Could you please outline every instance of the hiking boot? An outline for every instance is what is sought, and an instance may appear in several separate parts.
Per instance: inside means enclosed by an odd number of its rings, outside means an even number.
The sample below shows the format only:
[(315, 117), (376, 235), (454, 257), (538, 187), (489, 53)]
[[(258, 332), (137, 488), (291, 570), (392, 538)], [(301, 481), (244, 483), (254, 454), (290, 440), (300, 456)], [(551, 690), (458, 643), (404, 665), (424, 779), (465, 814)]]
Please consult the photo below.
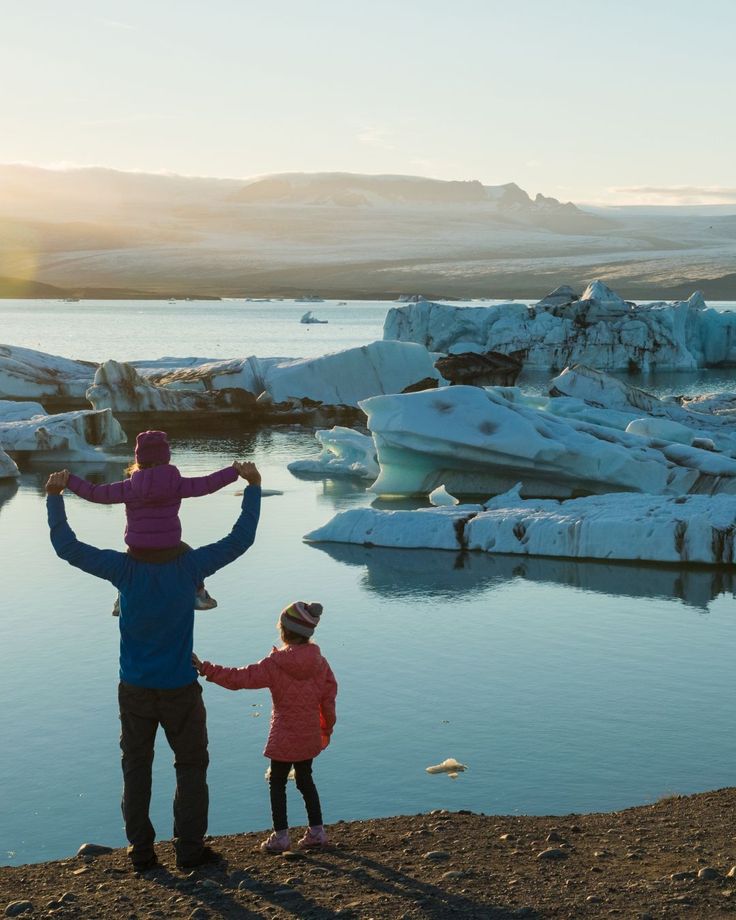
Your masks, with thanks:
[(260, 847), (263, 852), (274, 854), (279, 854), (290, 849), (290, 839), (287, 831), (272, 832), (268, 838), (261, 843)]
[(214, 598), (213, 599), (204, 586), (197, 590), (195, 597), (195, 601), (194, 610), (210, 610), (215, 608), (218, 606), (218, 602)]
[(185, 860), (181, 860), (177, 859), (177, 868), (182, 869), (193, 869), (202, 866), (222, 861), (222, 855), (208, 846), (204, 846), (199, 856)]
[(132, 859), (131, 861), (134, 872), (145, 872), (154, 869), (159, 865), (157, 856), (155, 854), (145, 859)]
[(300, 849), (320, 848), (329, 846), (329, 841), (323, 826), (309, 827), (307, 831), (297, 844)]

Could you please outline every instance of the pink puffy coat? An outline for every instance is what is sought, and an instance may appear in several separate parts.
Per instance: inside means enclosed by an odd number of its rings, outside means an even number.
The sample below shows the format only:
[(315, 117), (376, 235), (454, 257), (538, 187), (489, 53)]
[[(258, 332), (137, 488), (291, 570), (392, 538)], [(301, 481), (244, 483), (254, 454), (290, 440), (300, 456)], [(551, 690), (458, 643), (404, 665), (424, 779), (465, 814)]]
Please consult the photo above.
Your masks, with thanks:
[(180, 543), (182, 531), (178, 514), (182, 499), (210, 494), (236, 481), (239, 473), (231, 466), (208, 475), (196, 477), (183, 477), (177, 467), (171, 464), (164, 464), (136, 471), (126, 480), (107, 484), (95, 485), (73, 474), (69, 476), (68, 488), (81, 497), (92, 502), (104, 504), (124, 503), (127, 521), (124, 539), (129, 547), (141, 549), (159, 549), (176, 547)]
[(291, 763), (314, 758), (327, 745), (336, 720), (335, 709), (337, 683), (330, 667), (317, 645), (310, 643), (290, 645), (282, 648), (274, 648), (270, 655), (257, 663), (241, 668), (229, 668), (213, 664), (207, 661), (203, 662), (201, 672), (207, 680), (231, 690), (270, 688), (273, 703), (270, 730), (264, 754), (268, 758)]

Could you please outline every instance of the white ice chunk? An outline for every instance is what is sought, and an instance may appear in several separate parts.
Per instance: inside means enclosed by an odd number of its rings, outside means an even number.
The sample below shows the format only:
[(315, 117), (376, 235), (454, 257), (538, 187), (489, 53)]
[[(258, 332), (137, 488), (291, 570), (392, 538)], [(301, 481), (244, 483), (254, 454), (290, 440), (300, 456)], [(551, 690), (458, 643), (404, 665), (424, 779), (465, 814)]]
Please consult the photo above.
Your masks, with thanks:
[(452, 778), (456, 778), (458, 774), (467, 770), (467, 766), (461, 763), (454, 758), (448, 758), (438, 764), (425, 768), (427, 773), (432, 774), (439, 774), (444, 773), (449, 774)]
[(413, 549), (423, 548), (482, 551), (486, 553), (628, 561), (681, 562), (723, 565), (736, 563), (734, 536), (736, 529), (736, 495), (673, 497), (629, 493), (601, 495), (563, 501), (519, 498), (518, 487), (481, 506), (465, 506), (390, 512), (367, 508), (354, 509), (336, 514), (330, 522), (304, 538), (313, 542), (371, 543), (381, 547)]
[(356, 476), (373, 481), (380, 474), (372, 437), (365, 435), (346, 427), (335, 426), (331, 429), (315, 431), (315, 436), (322, 448), (318, 457), (314, 459), (306, 459), (294, 461), (288, 464), (288, 469), (294, 473), (303, 473), (328, 476)]
[(82, 410), (51, 415), (38, 415), (26, 420), (0, 421), (0, 442), (5, 450), (13, 454), (30, 454), (32, 459), (79, 460), (100, 460), (101, 449), (127, 443), (127, 438), (123, 430), (108, 408), (100, 411)]
[[(526, 402), (515, 389), (456, 386), (442, 389), (368, 399), (361, 403), (376, 445), (381, 474), (370, 489), (380, 495), (426, 495), (442, 483), (453, 494), (487, 496), (504, 492), (521, 480), (525, 496), (566, 498), (579, 494), (630, 491), (666, 494), (736, 492), (736, 459), (675, 443), (651, 440), (581, 418), (564, 418), (546, 410), (543, 399)], [(546, 400), (550, 409), (560, 401)]]
[(20, 474), (17, 465), (0, 446), (0, 480), (4, 479), (17, 478)]
[(266, 390), (275, 403), (283, 403), (295, 399), (309, 399), (330, 406), (343, 405), (357, 407), (359, 400), (381, 394), (401, 393), (405, 388), (426, 378), (441, 379), (429, 352), (422, 346), (411, 343), (378, 341), (367, 345), (321, 356), (273, 365), (266, 372)]
[(451, 506), (459, 504), (459, 499), (449, 494), (443, 484), (442, 484), (431, 492), (428, 497), (430, 503), (434, 506)]
[(481, 511), (482, 505), (458, 505), (439, 508), (388, 511), (371, 508), (354, 508), (339, 513), (325, 525), (305, 535), (304, 539), (309, 542), (329, 542), (409, 548), (427, 548), (457, 550), (462, 549), (460, 535), (464, 522)]
[(705, 309), (702, 296), (696, 293), (687, 301), (636, 305), (626, 302), (600, 281), (593, 281), (580, 298), (569, 289), (557, 289), (532, 308), (516, 303), (471, 307), (424, 302), (406, 304), (389, 310), (384, 323), (384, 339), (419, 343), (434, 351), (454, 353), (462, 342), (462, 350), (496, 351), (507, 354), (520, 353), (526, 367), (552, 370), (580, 363), (607, 370), (689, 369), (721, 365), (736, 366), (736, 312)]
[(85, 392), (92, 381), (97, 365), (89, 362), (72, 360), (17, 346), (0, 345), (0, 399), (21, 400), (39, 399), (63, 402), (83, 402)]

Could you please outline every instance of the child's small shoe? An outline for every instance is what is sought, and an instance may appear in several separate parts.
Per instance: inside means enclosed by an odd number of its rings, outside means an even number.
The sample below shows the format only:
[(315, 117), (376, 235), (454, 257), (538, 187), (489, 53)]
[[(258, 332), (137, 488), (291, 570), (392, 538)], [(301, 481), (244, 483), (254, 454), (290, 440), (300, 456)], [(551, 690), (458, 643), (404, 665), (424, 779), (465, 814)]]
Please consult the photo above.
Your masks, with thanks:
[(201, 587), (197, 592), (195, 596), (195, 601), (194, 610), (210, 610), (215, 608), (218, 606), (218, 602), (209, 594), (205, 587)]
[(307, 831), (297, 844), (300, 849), (319, 848), (329, 846), (329, 841), (323, 826), (309, 827)]
[(120, 617), (120, 595), (118, 594), (115, 599), (112, 611), (112, 616), (116, 617)]
[(263, 852), (274, 854), (279, 854), (290, 849), (290, 839), (287, 831), (272, 832), (268, 838), (261, 843), (260, 847)]

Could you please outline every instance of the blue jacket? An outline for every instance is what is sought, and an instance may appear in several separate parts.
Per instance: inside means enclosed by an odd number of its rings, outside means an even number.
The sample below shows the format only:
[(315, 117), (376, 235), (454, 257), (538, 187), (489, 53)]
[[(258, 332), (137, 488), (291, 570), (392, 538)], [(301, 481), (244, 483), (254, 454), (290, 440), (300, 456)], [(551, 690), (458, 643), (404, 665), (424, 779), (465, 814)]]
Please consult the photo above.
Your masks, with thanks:
[(215, 543), (187, 551), (170, 562), (160, 563), (142, 562), (125, 553), (113, 550), (102, 550), (79, 541), (67, 522), (64, 501), (62, 495), (47, 495), (47, 508), (51, 542), (57, 555), (77, 568), (111, 582), (120, 591), (120, 679), (128, 684), (155, 689), (179, 688), (193, 682), (198, 677), (192, 663), (194, 608), (195, 591), (204, 579), (242, 555), (254, 542), (260, 511), (261, 487), (250, 485), (244, 491), (241, 512), (230, 534)]

